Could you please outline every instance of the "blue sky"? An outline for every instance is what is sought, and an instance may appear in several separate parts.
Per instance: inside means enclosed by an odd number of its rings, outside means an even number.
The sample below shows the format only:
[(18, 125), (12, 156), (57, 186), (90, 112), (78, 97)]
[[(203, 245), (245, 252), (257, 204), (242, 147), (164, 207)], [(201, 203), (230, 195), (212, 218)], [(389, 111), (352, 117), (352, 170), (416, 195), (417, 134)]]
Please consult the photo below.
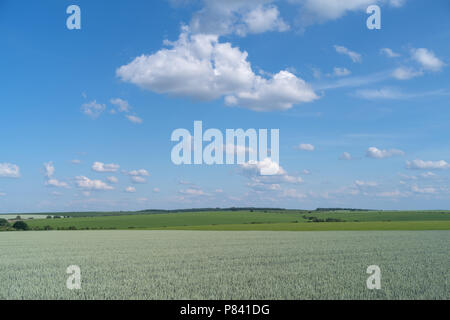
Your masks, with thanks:
[[(0, 61), (2, 72), (1, 92), (0, 213), (84, 210), (131, 210), (154, 208), (253, 206), (297, 208), (344, 207), (391, 209), (448, 209), (450, 205), (449, 103), (450, 99), (450, 5), (448, 1), (396, 0), (329, 0), (173, 1), (50, 1), (32, 2), (0, 0)], [(169, 156), (175, 143), (170, 141), (171, 132), (179, 127), (192, 131), (194, 120), (202, 120), (204, 129), (280, 129), (280, 173), (273, 177), (264, 177), (242, 165), (174, 165)], [(366, 7), (375, 3), (381, 7), (381, 30), (368, 30)], [(81, 8), (81, 30), (68, 30), (66, 8), (73, 3)]]

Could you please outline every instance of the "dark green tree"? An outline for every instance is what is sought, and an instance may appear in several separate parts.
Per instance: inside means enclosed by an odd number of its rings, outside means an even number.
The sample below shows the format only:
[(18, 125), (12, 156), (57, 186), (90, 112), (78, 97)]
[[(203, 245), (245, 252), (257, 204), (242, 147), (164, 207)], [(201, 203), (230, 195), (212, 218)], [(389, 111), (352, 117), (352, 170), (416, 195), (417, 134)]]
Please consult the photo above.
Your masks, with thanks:
[(27, 224), (23, 221), (16, 221), (13, 225), (12, 227), (17, 230), (29, 230), (29, 228)]

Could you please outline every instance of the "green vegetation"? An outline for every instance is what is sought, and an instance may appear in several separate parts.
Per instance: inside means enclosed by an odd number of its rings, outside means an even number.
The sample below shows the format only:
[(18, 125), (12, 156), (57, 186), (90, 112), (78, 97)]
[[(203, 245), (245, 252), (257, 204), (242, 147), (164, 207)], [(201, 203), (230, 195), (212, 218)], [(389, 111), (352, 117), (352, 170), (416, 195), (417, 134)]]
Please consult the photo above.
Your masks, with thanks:
[(16, 221), (12, 226), (13, 229), (18, 230), (23, 230), (21, 231), (29, 230), (29, 228), (27, 224), (23, 221)]
[(30, 229), (28, 225), (23, 221), (19, 220), (12, 223), (11, 224), (8, 220), (1, 218), (0, 219), (0, 231), (25, 231)]
[[(441, 299), (450, 300), (448, 281), (450, 262), (448, 255), (449, 231), (292, 232), (138, 231), (53, 231), (49, 232), (20, 232), (0, 233), (0, 299)], [(78, 265), (81, 269), (82, 290), (67, 290), (66, 285), (68, 265)], [(367, 290), (367, 267), (376, 264), (382, 271), (381, 290)], [(303, 223), (307, 225), (326, 225), (326, 223)]]
[(284, 223), (262, 224), (239, 224), (217, 225), (183, 226), (160, 228), (157, 230), (193, 230), (238, 231), (324, 231), (347, 231), (396, 230), (450, 230), (450, 221), (406, 221), (384, 222), (378, 222), (348, 222), (342, 223), (338, 222), (322, 223)]
[(9, 222), (8, 224), (8, 220), (0, 218), (0, 227), (3, 227), (8, 226)]
[(296, 231), (319, 230), (450, 230), (450, 212), (446, 211), (350, 211), (346, 210), (328, 211), (307, 211), (275, 209), (271, 211), (266, 209), (260, 210), (251, 209), (247, 211), (222, 210), (210, 211), (188, 211), (168, 213), (148, 214), (141, 213), (133, 214), (83, 217), (79, 217), (59, 219), (43, 219), (27, 220), (28, 224), (32, 230), (76, 230), (99, 229), (119, 229), (123, 230), (136, 229), (161, 229), (184, 230), (277, 230)]
[(160, 214), (143, 214), (112, 216), (91, 217), (77, 218), (70, 218), (54, 220), (36, 220), (29, 223), (32, 228), (36, 229), (47, 225), (54, 229), (74, 227), (77, 229), (138, 229), (161, 228), (179, 226), (202, 225), (232, 224), (292, 222), (304, 219), (297, 213), (285, 213), (238, 211), (202, 211), (200, 212), (166, 213)]

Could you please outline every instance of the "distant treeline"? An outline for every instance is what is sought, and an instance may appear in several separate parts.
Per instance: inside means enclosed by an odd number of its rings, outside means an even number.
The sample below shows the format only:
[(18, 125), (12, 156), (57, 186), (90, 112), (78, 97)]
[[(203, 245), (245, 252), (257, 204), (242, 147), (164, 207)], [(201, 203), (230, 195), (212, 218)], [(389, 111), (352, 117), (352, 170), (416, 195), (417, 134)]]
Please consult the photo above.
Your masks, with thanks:
[(182, 209), (164, 210), (160, 210), (150, 209), (138, 211), (140, 213), (170, 213), (193, 212), (198, 212), (219, 211), (270, 211), (284, 211), (288, 209), (282, 208), (271, 208), (249, 207), (237, 207), (221, 208), (217, 207), (215, 208), (196, 208)]
[[(318, 208), (314, 211), (377, 211), (372, 209), (367, 209), (349, 208)], [(380, 211), (379, 209), (378, 211)]]
[[(61, 217), (84, 217), (107, 216), (129, 215), (144, 214), (154, 214), (194, 212), (206, 212), (239, 211), (277, 212), (310, 212), (343, 211), (377, 211), (377, 210), (349, 208), (318, 208), (314, 210), (296, 209), (276, 208), (254, 207), (235, 207), (221, 208), (217, 207), (215, 208), (200, 208), (178, 209), (164, 210), (166, 209), (148, 209), (137, 211), (128, 211), (94, 212), (68, 212), (46, 213), (32, 213), (32, 215), (50, 215)], [(26, 215), (24, 212), (22, 215)]]

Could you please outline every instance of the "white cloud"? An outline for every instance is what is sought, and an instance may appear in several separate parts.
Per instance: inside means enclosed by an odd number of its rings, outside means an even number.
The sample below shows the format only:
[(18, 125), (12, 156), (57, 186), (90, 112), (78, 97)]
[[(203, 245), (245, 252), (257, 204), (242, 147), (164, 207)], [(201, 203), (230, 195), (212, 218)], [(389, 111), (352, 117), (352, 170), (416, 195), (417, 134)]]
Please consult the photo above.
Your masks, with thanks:
[(126, 118), (131, 122), (136, 124), (140, 124), (144, 121), (139, 117), (134, 115), (126, 115)]
[(106, 178), (107, 181), (111, 183), (115, 183), (114, 184), (118, 183), (118, 181), (117, 177), (113, 176), (110, 176)]
[(19, 178), (20, 176), (20, 169), (17, 165), (9, 163), (0, 163), (0, 177), (15, 178)]
[(277, 191), (281, 190), (281, 188), (280, 184), (272, 184), (257, 182), (251, 182), (253, 183), (249, 183), (246, 185), (255, 191), (263, 191), (261, 192), (270, 191)]
[(58, 179), (50, 178), (52, 179), (48, 179), (45, 183), (46, 186), (48, 186), (60, 188), (69, 188), (68, 184), (65, 182), (57, 180)]
[(284, 197), (300, 200), (307, 198), (307, 195), (304, 194), (295, 189), (286, 189), (285, 191), (284, 189), (282, 194)]
[[(294, 184), (303, 183), (303, 178), (289, 175), (283, 168), (269, 158), (267, 158), (262, 161), (249, 161), (241, 165), (243, 175), (251, 179), (253, 183), (277, 184), (278, 183), (292, 183)], [(261, 175), (265, 172), (276, 173), (272, 175)]]
[(204, 33), (222, 35), (234, 33), (243, 36), (249, 33), (260, 33), (270, 31), (278, 31), (280, 32), (287, 31), (289, 27), (280, 16), (278, 8), (272, 4), (273, 0), (234, 0), (230, 1), (216, 0), (203, 0), (204, 6), (199, 12), (195, 13), (190, 25), (194, 33)]
[(352, 160), (352, 157), (350, 153), (346, 152), (345, 152), (338, 158), (341, 160)]
[(428, 172), (420, 174), (421, 177), (424, 178), (433, 178), (437, 176), (435, 173), (431, 172)]
[(409, 169), (426, 169), (430, 170), (431, 169), (446, 169), (450, 168), (450, 164), (443, 160), (437, 161), (426, 161), (418, 159), (411, 161), (406, 161), (406, 167)]
[(424, 69), (429, 70), (435, 72), (442, 70), (442, 69), (445, 65), (445, 63), (435, 56), (435, 54), (431, 51), (425, 48), (420, 48), (418, 49), (412, 49), (411, 53), (414, 60), (421, 64), (421, 65)]
[(144, 177), (138, 176), (132, 176), (131, 179), (132, 182), (135, 183), (143, 184), (147, 183), (147, 181)]
[(75, 159), (70, 162), (73, 164), (81, 164), (81, 160)]
[(372, 100), (377, 99), (391, 99), (396, 100), (409, 99), (420, 98), (430, 96), (448, 96), (449, 92), (445, 89), (441, 90), (428, 91), (422, 92), (404, 93), (396, 89), (390, 88), (383, 88), (381, 89), (371, 89), (357, 90), (354, 95), (360, 98)]
[(407, 193), (402, 192), (398, 190), (393, 190), (395, 191), (388, 191), (377, 193), (376, 195), (379, 197), (393, 198), (404, 197), (408, 195)]
[(155, 193), (159, 193), (160, 191), (160, 189), (158, 188), (153, 188), (152, 192), (153, 191)]
[(0, 197), (2, 197), (6, 196), (6, 193), (0, 192)]
[(94, 164), (92, 166), (92, 170), (98, 172), (116, 172), (120, 167), (119, 165), (115, 164), (105, 164), (101, 162), (94, 162)]
[(381, 89), (365, 89), (356, 91), (355, 95), (361, 98), (372, 100), (373, 99), (404, 99), (409, 97), (396, 89), (387, 88), (383, 88)]
[(399, 54), (394, 52), (392, 49), (388, 48), (383, 48), (379, 51), (383, 54), (390, 58), (400, 57), (399, 56), (401, 55)]
[(84, 176), (79, 176), (75, 177), (75, 182), (77, 186), (83, 189), (94, 190), (113, 190), (114, 188), (106, 183), (100, 180), (92, 180)]
[(49, 178), (50, 178), (54, 175), (55, 169), (53, 163), (54, 162), (46, 162), (48, 163), (44, 163), (45, 176)]
[(136, 192), (136, 188), (134, 187), (129, 186), (129, 188), (128, 186), (125, 190), (125, 192), (130, 193), (134, 193)]
[(355, 182), (354, 182), (357, 187), (376, 187), (378, 184), (375, 182), (356, 180)]
[(405, 0), (287, 0), (291, 3), (300, 5), (301, 14), (299, 23), (304, 27), (316, 23), (323, 23), (327, 21), (339, 19), (348, 12), (359, 11), (365, 11), (369, 5), (377, 4), (380, 5), (387, 4), (393, 7), (400, 7), (404, 4)]
[(220, 43), (216, 35), (197, 34), (191, 35), (188, 29), (184, 28), (177, 42), (165, 42), (170, 46), (169, 50), (165, 48), (151, 55), (143, 55), (136, 58), (130, 63), (119, 68), (116, 73), (124, 81), (133, 83), (145, 89), (159, 93), (207, 101), (225, 97), (226, 104), (230, 106), (239, 106), (258, 111), (285, 110), (290, 109), (293, 105), (318, 99), (318, 97), (306, 82), (287, 71), (282, 71), (267, 78), (255, 74), (247, 60), (248, 52), (243, 52), (229, 43)]
[(310, 152), (315, 150), (315, 146), (311, 144), (307, 144), (303, 143), (296, 147), (300, 150), (306, 151), (310, 151)]
[(270, 5), (272, 6), (259, 6), (244, 15), (243, 18), (244, 26), (238, 27), (238, 34), (244, 35), (247, 33), (261, 33), (269, 31), (277, 31), (281, 32), (289, 30), (289, 26), (279, 16), (279, 11), (276, 6)]
[(415, 77), (422, 76), (423, 74), (423, 72), (419, 70), (415, 70), (411, 68), (401, 67), (399, 67), (394, 70), (392, 74), (393, 77), (399, 80), (408, 80)]
[(83, 104), (81, 108), (83, 113), (89, 116), (94, 119), (98, 117), (105, 111), (106, 107), (104, 104), (98, 104), (95, 100), (88, 103)]
[(388, 158), (395, 156), (402, 156), (406, 154), (402, 151), (397, 149), (384, 150), (381, 150), (375, 147), (371, 147), (367, 150), (366, 155), (367, 157), (379, 159)]
[(294, 104), (299, 104), (305, 102), (311, 102), (319, 98), (310, 86), (306, 82), (287, 71), (281, 71), (268, 79), (257, 76), (254, 77), (253, 86), (245, 90), (238, 90), (233, 94), (226, 96), (225, 101), (228, 106), (239, 106), (256, 111), (263, 111), (286, 110), (292, 108)]
[(150, 176), (149, 172), (147, 170), (143, 169), (138, 169), (140, 170), (133, 170), (128, 172), (124, 171), (122, 172), (125, 174), (132, 176)]
[(130, 176), (130, 178), (133, 183), (137, 183), (142, 184), (147, 183), (147, 179), (145, 177), (151, 176), (147, 170), (143, 169), (138, 169), (140, 170), (133, 170), (128, 172), (126, 171), (122, 171), (123, 174)]
[(400, 173), (399, 174), (399, 175), (402, 179), (407, 180), (417, 180), (417, 177), (415, 176), (411, 176)]
[(178, 192), (185, 195), (196, 196), (201, 196), (206, 195), (201, 189), (189, 188), (187, 189), (183, 189)]
[(115, 98), (110, 100), (111, 103), (116, 106), (117, 110), (120, 112), (129, 112), (131, 108), (128, 102), (119, 98)]
[(355, 63), (359, 63), (362, 62), (362, 58), (360, 54), (350, 50), (343, 46), (335, 45), (334, 47), (337, 53), (343, 54), (349, 56), (351, 60)]
[(47, 179), (45, 183), (45, 185), (50, 187), (65, 188), (69, 188), (69, 186), (66, 182), (57, 180), (58, 179), (53, 178), (55, 172), (55, 168), (53, 164), (53, 162), (46, 162), (48, 163), (44, 163), (44, 174)]
[(333, 75), (336, 76), (340, 77), (347, 76), (351, 74), (351, 71), (346, 68), (334, 67), (333, 71)]
[(413, 185), (411, 188), (412, 191), (416, 193), (425, 194), (432, 194), (437, 193), (437, 190), (435, 188), (431, 187), (420, 188), (416, 185)]

